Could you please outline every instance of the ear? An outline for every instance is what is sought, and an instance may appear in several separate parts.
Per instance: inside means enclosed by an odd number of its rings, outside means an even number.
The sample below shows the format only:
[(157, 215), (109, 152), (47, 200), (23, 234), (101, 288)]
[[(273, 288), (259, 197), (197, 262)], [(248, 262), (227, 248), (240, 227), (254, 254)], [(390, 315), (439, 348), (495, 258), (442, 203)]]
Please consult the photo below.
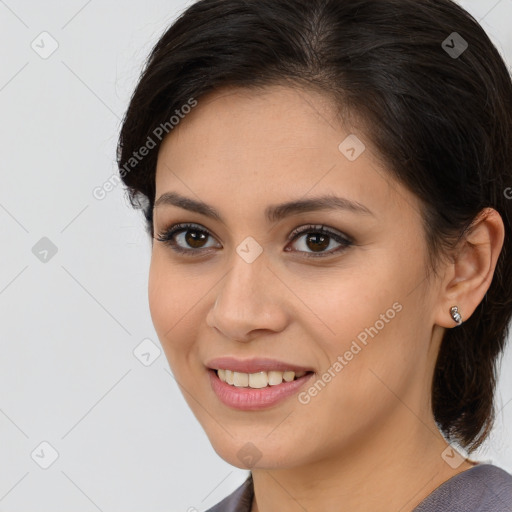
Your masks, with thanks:
[(452, 255), (452, 261), (447, 265), (441, 288), (441, 298), (435, 318), (435, 323), (443, 327), (450, 328), (458, 326), (451, 316), (450, 310), (452, 306), (457, 306), (463, 322), (469, 318), (483, 299), (492, 281), (497, 261), (503, 245), (504, 237), (504, 226), (502, 218), (497, 211), (491, 208), (485, 208), (479, 214), (468, 229)]

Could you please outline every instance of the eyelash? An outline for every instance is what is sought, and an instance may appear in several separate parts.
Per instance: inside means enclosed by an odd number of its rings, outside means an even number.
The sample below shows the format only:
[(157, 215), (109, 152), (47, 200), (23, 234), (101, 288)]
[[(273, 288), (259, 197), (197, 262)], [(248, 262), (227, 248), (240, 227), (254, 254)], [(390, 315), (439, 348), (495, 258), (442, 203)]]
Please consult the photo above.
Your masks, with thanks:
[[(327, 257), (343, 251), (355, 243), (348, 238), (344, 237), (322, 225), (307, 225), (296, 229), (288, 236), (288, 241), (293, 242), (305, 234), (321, 234), (326, 235), (342, 245), (341, 246), (328, 252), (318, 253), (310, 253), (303, 251), (298, 251), (304, 254), (308, 258), (318, 258)], [(155, 239), (171, 247), (175, 252), (193, 257), (192, 253), (202, 252), (205, 249), (184, 249), (178, 246), (174, 240), (175, 235), (182, 232), (192, 231), (210, 236), (212, 236), (207, 230), (202, 228), (198, 224), (181, 223), (170, 227), (157, 235)]]

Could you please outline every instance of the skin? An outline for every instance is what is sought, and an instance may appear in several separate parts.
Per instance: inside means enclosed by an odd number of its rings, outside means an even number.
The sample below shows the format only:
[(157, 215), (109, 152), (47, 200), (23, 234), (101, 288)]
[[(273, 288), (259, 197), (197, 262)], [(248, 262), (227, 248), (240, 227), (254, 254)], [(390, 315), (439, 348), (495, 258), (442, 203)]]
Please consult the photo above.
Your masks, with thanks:
[[(252, 511), (404, 511), (411, 510), (445, 480), (473, 466), (469, 459), (453, 470), (440, 455), (448, 445), (434, 423), (430, 399), (431, 378), (444, 329), (457, 327), (450, 315), (450, 307), (457, 304), (464, 320), (469, 318), (488, 290), (503, 241), (504, 226), (498, 213), (488, 209), (451, 258), (438, 265), (436, 274), (427, 278), (427, 250), (418, 199), (391, 177), (365, 133), (356, 126), (345, 127), (328, 98), (309, 90), (272, 86), (260, 91), (233, 89), (218, 90), (203, 98), (161, 144), (156, 173), (156, 198), (170, 191), (211, 204), (222, 216), (224, 223), (172, 205), (159, 205), (154, 211), (155, 236), (179, 222), (194, 222), (211, 235), (198, 247), (187, 244), (184, 234), (174, 237), (181, 247), (204, 254), (196, 258), (179, 254), (163, 242), (153, 240), (148, 293), (152, 319), (170, 366), (188, 403), (220, 457), (236, 467), (248, 469), (236, 453), (250, 441), (257, 449), (260, 457), (252, 467), (255, 493)], [(265, 356), (316, 369), (315, 382), (348, 349), (361, 331), (371, 326), (397, 302), (403, 307), (308, 404), (301, 404), (295, 395), (263, 411), (238, 411), (223, 405), (211, 389), (205, 362), (214, 357), (229, 355), (243, 359)], [(268, 205), (331, 193), (359, 202), (372, 211), (372, 215), (340, 210), (299, 213), (270, 226), (263, 213)], [(354, 240), (354, 244), (327, 257), (308, 258), (304, 254), (319, 254), (305, 233), (292, 242), (286, 239), (293, 229), (309, 224), (323, 225)], [(367, 148), (355, 161), (349, 161), (337, 147), (352, 132)], [(264, 250), (250, 265), (236, 253), (237, 246), (250, 235)], [(328, 253), (341, 245), (333, 239), (321, 252)]]

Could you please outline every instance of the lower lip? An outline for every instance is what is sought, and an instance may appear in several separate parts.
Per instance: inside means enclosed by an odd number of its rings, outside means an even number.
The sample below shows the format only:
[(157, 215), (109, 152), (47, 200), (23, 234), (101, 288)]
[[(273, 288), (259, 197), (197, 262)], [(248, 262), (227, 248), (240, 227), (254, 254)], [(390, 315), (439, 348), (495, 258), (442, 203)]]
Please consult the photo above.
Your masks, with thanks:
[(259, 410), (268, 408), (295, 394), (303, 386), (311, 379), (314, 373), (309, 373), (291, 382), (284, 382), (278, 385), (257, 389), (245, 387), (238, 387), (230, 385), (220, 380), (215, 370), (209, 369), (209, 375), (212, 388), (221, 402), (230, 407), (240, 410)]

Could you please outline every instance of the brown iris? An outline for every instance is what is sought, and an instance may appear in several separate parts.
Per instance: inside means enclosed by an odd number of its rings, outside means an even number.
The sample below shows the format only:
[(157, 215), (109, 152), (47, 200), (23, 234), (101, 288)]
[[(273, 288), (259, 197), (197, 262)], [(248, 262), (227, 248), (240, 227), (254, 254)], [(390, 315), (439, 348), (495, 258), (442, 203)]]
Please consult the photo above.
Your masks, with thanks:
[(188, 230), (185, 235), (185, 239), (187, 244), (191, 247), (196, 248), (201, 248), (203, 243), (205, 242), (208, 236), (208, 234), (197, 231)]
[[(318, 250), (320, 251), (328, 247), (329, 243), (329, 236), (320, 234), (309, 234), (306, 239), (306, 243), (310, 249), (314, 250)], [(313, 241), (313, 246), (308, 245)]]

